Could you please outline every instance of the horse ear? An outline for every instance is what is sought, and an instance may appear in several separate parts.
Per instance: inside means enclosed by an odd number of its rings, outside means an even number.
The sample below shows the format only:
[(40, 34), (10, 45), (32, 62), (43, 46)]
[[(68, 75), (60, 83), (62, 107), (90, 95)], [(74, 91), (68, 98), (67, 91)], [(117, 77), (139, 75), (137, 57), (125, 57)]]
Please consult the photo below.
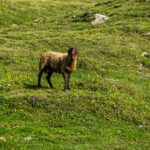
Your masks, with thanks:
[(73, 50), (75, 50), (77, 56), (80, 57), (79, 53), (77, 49), (78, 48), (72, 47), (70, 47), (68, 51), (68, 54), (71, 55)]
[(71, 46), (68, 51), (69, 56), (72, 52), (73, 48)]

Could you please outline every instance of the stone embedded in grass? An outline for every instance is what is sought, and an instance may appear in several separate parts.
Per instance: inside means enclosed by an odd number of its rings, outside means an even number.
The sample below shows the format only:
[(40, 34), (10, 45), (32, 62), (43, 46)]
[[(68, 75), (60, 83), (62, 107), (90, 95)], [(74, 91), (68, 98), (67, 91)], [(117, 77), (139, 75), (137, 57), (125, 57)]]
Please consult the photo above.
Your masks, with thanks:
[(143, 71), (144, 69), (145, 68), (141, 67), (140, 66), (139, 71)]
[(116, 132), (120, 133), (123, 131), (119, 130)]
[(34, 36), (39, 36), (39, 34), (34, 34)]
[(143, 64), (141, 62), (140, 67), (143, 67)]
[(141, 76), (141, 78), (150, 78), (150, 74), (146, 74), (146, 75)]
[(36, 25), (38, 23), (34, 22), (33, 21), (32, 25)]
[(4, 137), (0, 137), (0, 140), (5, 142), (6, 140), (6, 138)]
[(91, 24), (96, 25), (94, 24), (99, 24), (104, 23), (108, 18), (109, 20), (109, 17), (99, 14), (95, 14), (95, 19), (91, 21)]
[(145, 35), (150, 35), (150, 32), (146, 32), (148, 33), (145, 33)]
[(142, 125), (137, 126), (140, 128), (144, 126)]
[(18, 28), (18, 25), (16, 24), (12, 24), (11, 27), (14, 28)]
[(25, 141), (29, 141), (33, 138), (29, 137), (25, 137), (24, 139)]
[(120, 80), (115, 79), (105, 78), (104, 78), (104, 80), (111, 81), (115, 81), (115, 82)]
[(43, 21), (43, 19), (41, 18), (37, 18), (39, 19), (35, 19), (33, 23), (32, 24), (32, 25), (36, 25), (36, 24), (44, 22)]
[(143, 71), (145, 69), (143, 67), (145, 66), (141, 63), (140, 66), (139, 71)]
[(144, 52), (140, 55), (143, 57), (150, 57), (149, 53), (148, 52)]

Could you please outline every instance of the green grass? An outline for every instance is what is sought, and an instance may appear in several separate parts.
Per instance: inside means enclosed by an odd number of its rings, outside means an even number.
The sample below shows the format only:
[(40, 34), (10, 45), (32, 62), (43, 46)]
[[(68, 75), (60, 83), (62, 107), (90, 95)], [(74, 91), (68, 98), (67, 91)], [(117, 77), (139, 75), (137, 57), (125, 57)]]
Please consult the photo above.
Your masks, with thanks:
[[(0, 137), (5, 137), (6, 141), (0, 140), (0, 149), (38, 149), (67, 150), (102, 150), (107, 149), (118, 150), (137, 149), (146, 150), (150, 148), (150, 78), (141, 78), (141, 76), (150, 73), (150, 63), (149, 58), (141, 57), (142, 52), (150, 52), (150, 36), (144, 34), (149, 32), (150, 20), (149, 9), (150, 11), (150, 0), (92, 0), (76, 0), (72, 1), (68, 0), (52, 0), (48, 1), (44, 0), (33, 1), (25, 0), (21, 1), (17, 0), (0, 0)], [(80, 55), (78, 62), (77, 69), (73, 72), (70, 85), (71, 91), (63, 92), (64, 81), (62, 75), (54, 73), (52, 79), (55, 89), (50, 89), (46, 81), (46, 74), (42, 78), (42, 88), (38, 90), (37, 85), (38, 68), (40, 56), (45, 52), (49, 51), (66, 52), (72, 44), (78, 48)], [(105, 23), (97, 25), (91, 25), (89, 22), (94, 16), (89, 16), (83, 20), (83, 15), (90, 11), (111, 17)], [(144, 70), (139, 69), (142, 62), (144, 65)], [(24, 139), (28, 137), (32, 138), (28, 141)], [(31, 100), (34, 96), (35, 100)]]

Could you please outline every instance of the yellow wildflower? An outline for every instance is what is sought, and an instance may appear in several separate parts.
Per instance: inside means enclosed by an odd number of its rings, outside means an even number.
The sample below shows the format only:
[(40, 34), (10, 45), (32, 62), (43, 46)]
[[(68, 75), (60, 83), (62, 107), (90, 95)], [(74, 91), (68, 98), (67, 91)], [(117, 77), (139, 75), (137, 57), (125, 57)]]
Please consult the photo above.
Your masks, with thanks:
[(95, 103), (95, 100), (90, 101), (93, 103)]

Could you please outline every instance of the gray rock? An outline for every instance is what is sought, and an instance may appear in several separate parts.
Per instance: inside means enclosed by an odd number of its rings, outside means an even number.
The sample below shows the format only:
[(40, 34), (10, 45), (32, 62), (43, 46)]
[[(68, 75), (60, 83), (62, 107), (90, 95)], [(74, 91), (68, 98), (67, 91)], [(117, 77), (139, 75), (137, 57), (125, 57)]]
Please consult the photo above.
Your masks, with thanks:
[(140, 67), (143, 67), (143, 64), (141, 62)]
[(137, 126), (140, 128), (144, 126), (142, 125)]
[(146, 74), (146, 75), (141, 76), (141, 78), (150, 78), (150, 74)]
[(147, 53), (149, 52), (144, 52), (140, 55), (143, 57), (150, 55)]
[(33, 138), (29, 137), (25, 137), (24, 139), (25, 141), (29, 141)]
[(36, 24), (44, 22), (43, 21), (43, 19), (41, 18), (37, 18), (39, 19), (35, 19), (32, 24), (32, 25), (36, 25)]
[(99, 24), (104, 23), (108, 18), (109, 20), (109, 17), (99, 14), (95, 14), (95, 19), (91, 21), (91, 24), (96, 25), (94, 24)]
[(120, 81), (116, 79), (104, 78), (104, 80), (110, 81), (114, 81), (116, 82)]
[(145, 33), (145, 35), (150, 35), (150, 32), (146, 32), (148, 33)]
[(144, 68), (142, 67), (140, 67), (139, 70), (140, 71), (144, 70)]

